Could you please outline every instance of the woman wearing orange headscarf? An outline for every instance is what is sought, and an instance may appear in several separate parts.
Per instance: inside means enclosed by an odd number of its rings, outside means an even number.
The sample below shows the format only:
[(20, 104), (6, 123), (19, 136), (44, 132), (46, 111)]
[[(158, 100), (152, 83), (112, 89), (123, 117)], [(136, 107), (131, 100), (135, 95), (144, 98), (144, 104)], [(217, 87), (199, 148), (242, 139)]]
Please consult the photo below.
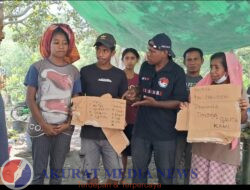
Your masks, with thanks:
[(71, 64), (80, 58), (75, 45), (75, 41), (73, 32), (69, 26), (65, 24), (53, 24), (48, 27), (43, 36), (40, 43), (40, 51), (43, 59), (32, 64), (27, 73), (24, 84), (27, 86), (27, 95), (26, 99), (32, 114), (29, 122), (28, 133), (30, 134), (32, 141), (32, 152), (34, 176), (32, 184), (44, 184), (44, 177), (48, 176), (46, 172), (47, 170), (48, 160), (50, 157), (50, 173), (55, 174), (50, 177), (50, 184), (60, 184), (62, 180), (62, 175), (65, 158), (70, 146), (71, 136), (73, 132), (73, 128), (70, 124), (71, 118), (69, 113), (71, 97), (81, 93), (80, 74), (76, 67)]
[[(236, 176), (237, 168), (240, 164), (240, 149), (238, 139), (234, 139), (231, 143), (232, 144), (224, 145), (212, 143), (192, 143), (192, 161), (191, 168), (196, 170), (197, 177), (190, 177), (190, 184), (236, 184)], [(212, 55), (210, 59), (210, 73), (201, 80), (196, 86), (214, 85), (227, 84), (233, 84), (238, 85), (242, 87), (242, 67), (239, 62), (236, 56), (232, 53), (227, 53), (219, 52)], [(247, 110), (248, 104), (245, 98), (242, 97), (239, 102), (239, 104), (241, 111), (241, 121), (242, 123), (246, 122), (247, 116)], [(182, 103), (180, 107), (184, 106)]]

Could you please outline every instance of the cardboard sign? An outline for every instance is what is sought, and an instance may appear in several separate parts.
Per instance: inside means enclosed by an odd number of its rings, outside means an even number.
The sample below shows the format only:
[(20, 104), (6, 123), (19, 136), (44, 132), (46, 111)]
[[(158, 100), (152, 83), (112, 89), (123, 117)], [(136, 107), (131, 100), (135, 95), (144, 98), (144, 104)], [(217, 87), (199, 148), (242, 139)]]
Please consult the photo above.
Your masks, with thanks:
[(104, 128), (102, 128), (102, 130), (104, 133), (109, 142), (112, 146), (115, 151), (119, 154), (121, 154), (124, 149), (129, 145), (129, 141), (123, 131), (119, 130)]
[(107, 139), (116, 152), (119, 154), (129, 145), (129, 141), (123, 131), (126, 124), (125, 120), (126, 106), (126, 101), (119, 99), (112, 99), (112, 97), (109, 93), (100, 97), (96, 97), (84, 96), (76, 97), (72, 98), (73, 105), (72, 110), (73, 111), (71, 125), (78, 125), (82, 126), (88, 124), (86, 125), (91, 125), (95, 127), (101, 127)]
[(177, 117), (175, 128), (179, 131), (188, 131), (188, 123), (189, 115), (189, 111), (188, 107), (187, 107), (183, 109), (178, 112)]
[(119, 129), (124, 130), (126, 124), (125, 120), (126, 108), (126, 101), (124, 100), (111, 98), (111, 96), (107, 95), (109, 96), (100, 97), (84, 96), (76, 97), (72, 98), (73, 105), (72, 109), (73, 111), (71, 124), (74, 125), (78, 125), (82, 126), (86, 124), (95, 126), (96, 127), (115, 129)]
[(187, 142), (212, 142), (222, 144), (228, 144), (235, 138), (240, 137), (240, 132), (241, 114), (238, 102), (241, 96), (241, 87), (239, 86), (228, 84), (223, 85), (214, 85), (198, 87), (191, 87), (191, 102), (187, 108), (179, 112), (177, 118), (176, 129), (181, 131), (182, 130), (188, 130)]

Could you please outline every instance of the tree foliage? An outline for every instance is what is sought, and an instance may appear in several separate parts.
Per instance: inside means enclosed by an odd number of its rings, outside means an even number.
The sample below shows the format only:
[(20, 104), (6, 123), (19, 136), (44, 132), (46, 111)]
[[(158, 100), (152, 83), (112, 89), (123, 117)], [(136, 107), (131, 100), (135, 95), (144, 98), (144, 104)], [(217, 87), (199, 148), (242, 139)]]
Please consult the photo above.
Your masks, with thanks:
[(84, 19), (72, 8), (68, 5), (66, 1), (19, 1), (16, 0), (12, 1), (4, 1), (3, 7), (4, 17), (3, 21), (4, 25), (5, 38), (2, 42), (0, 48), (0, 66), (6, 70), (7, 77), (6, 86), (4, 90), (5, 93), (11, 96), (11, 99), (14, 104), (21, 101), (24, 101), (26, 92), (23, 84), (26, 73), (31, 64), (41, 59), (38, 48), (39, 46), (40, 39), (43, 33), (48, 26), (53, 23), (66, 23), (70, 25), (75, 33), (77, 45), (81, 56), (81, 59), (74, 64), (79, 68), (91, 63), (95, 60), (95, 54), (93, 46), (94, 41), (98, 35), (96, 31), (90, 27)]
[(10, 25), (8, 26), (16, 32), (13, 36), (13, 40), (26, 45), (31, 48), (36, 49), (39, 41), (43, 32), (49, 24), (62, 22), (68, 24), (72, 27), (75, 32), (76, 36), (76, 42), (80, 42), (82, 39), (97, 35), (96, 33), (78, 13), (65, 1), (33, 1), (27, 0), (25, 1), (15, 0), (13, 1), (4, 1), (4, 26)]

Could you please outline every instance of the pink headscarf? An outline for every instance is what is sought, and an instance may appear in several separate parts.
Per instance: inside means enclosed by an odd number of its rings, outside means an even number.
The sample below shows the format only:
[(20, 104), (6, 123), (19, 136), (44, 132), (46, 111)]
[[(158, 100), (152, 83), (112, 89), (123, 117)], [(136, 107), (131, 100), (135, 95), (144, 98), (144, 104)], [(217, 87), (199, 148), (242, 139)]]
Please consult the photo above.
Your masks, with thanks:
[[(230, 80), (230, 84), (240, 85), (242, 90), (243, 84), (242, 77), (243, 75), (242, 66), (234, 53), (230, 52), (226, 52), (225, 54), (226, 58), (228, 73), (228, 74)], [(212, 83), (212, 81), (210, 73), (209, 73), (195, 86), (202, 86), (211, 85)], [(233, 150), (237, 147), (239, 140), (236, 138), (234, 138), (231, 143), (231, 150)]]
[[(242, 78), (243, 73), (242, 69), (242, 65), (240, 64), (238, 59), (234, 53), (230, 52), (226, 52), (225, 54), (226, 58), (228, 73), (228, 75), (230, 80), (230, 84), (233, 84), (242, 86), (243, 83)], [(211, 85), (212, 83), (212, 81), (210, 73), (209, 73), (199, 82), (198, 82), (196, 86), (202, 86)]]

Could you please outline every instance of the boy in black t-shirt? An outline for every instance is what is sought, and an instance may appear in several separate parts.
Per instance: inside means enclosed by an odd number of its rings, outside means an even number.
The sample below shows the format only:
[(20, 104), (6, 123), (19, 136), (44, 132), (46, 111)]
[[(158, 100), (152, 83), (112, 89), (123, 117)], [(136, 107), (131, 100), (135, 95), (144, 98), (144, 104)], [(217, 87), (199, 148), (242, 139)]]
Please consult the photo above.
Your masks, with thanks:
[[(127, 80), (125, 73), (121, 70), (111, 65), (110, 61), (112, 56), (115, 54), (115, 48), (116, 42), (114, 38), (111, 34), (105, 33), (98, 37), (95, 44), (96, 50), (97, 63), (96, 63), (83, 67), (80, 72), (81, 75), (82, 93), (87, 96), (101, 96), (108, 93), (112, 95), (113, 98), (121, 98), (126, 91), (128, 87)], [(81, 134), (81, 151), (80, 155), (82, 159), (83, 164), (82, 165), (83, 172), (87, 175), (88, 179), (88, 183), (98, 183), (97, 175), (99, 168), (100, 157), (102, 157), (104, 168), (106, 173), (110, 174), (107, 183), (118, 183), (119, 180), (117, 176), (113, 175), (114, 172), (118, 172), (122, 169), (122, 165), (121, 156), (117, 154), (105, 136), (101, 128), (94, 127), (90, 125), (86, 125), (82, 127)]]

